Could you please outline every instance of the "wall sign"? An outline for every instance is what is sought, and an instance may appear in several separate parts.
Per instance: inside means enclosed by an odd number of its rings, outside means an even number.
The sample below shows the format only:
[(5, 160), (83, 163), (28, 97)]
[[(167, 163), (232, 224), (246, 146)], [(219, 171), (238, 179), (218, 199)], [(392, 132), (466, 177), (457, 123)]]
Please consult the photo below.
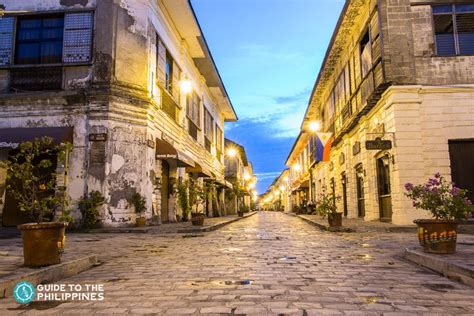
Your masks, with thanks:
[(361, 151), (361, 145), (360, 141), (356, 141), (353, 146), (352, 148), (353, 154), (354, 156), (358, 155)]
[(105, 141), (95, 141), (91, 143), (90, 156), (90, 163), (93, 164), (104, 164), (106, 159)]
[(147, 141), (147, 146), (153, 149), (155, 148), (155, 142), (153, 140), (149, 139)]
[(157, 154), (156, 157), (156, 159), (162, 160), (167, 159), (178, 159), (178, 156), (175, 154)]
[(96, 141), (106, 141), (107, 139), (107, 133), (98, 133), (94, 134), (89, 134), (89, 141), (93, 142)]
[(376, 138), (375, 140), (371, 141), (366, 141), (365, 146), (367, 150), (388, 150), (392, 148), (392, 142), (389, 140), (383, 140), (380, 138)]

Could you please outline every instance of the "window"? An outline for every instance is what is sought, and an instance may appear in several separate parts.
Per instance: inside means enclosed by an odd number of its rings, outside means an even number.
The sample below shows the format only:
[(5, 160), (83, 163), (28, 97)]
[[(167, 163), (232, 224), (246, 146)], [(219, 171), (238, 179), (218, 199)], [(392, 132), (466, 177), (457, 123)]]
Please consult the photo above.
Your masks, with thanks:
[(223, 133), (222, 131), (216, 123), (216, 154), (218, 159), (220, 160), (223, 152)]
[(200, 124), (200, 103), (201, 101), (198, 95), (193, 91), (190, 95), (188, 95), (186, 99), (187, 103), (186, 109), (187, 113), (189, 131), (190, 135), (197, 139), (197, 129), (199, 128)]
[(361, 62), (361, 70), (362, 78), (365, 78), (371, 69), (372, 67), (372, 58), (370, 40), (370, 34), (368, 29), (367, 31), (360, 42)]
[(64, 30), (64, 17), (62, 16), (46, 16), (24, 17), (18, 18), (17, 25), (15, 64), (41, 64), (60, 63), (62, 60), (63, 36)]
[(204, 133), (207, 139), (208, 139), (212, 142), (213, 142), (214, 134), (214, 127), (213, 129), (214, 124), (214, 120), (211, 114), (207, 109), (208, 108), (204, 108)]
[(469, 55), (474, 53), (474, 4), (467, 4), (465, 5), (450, 5), (434, 6), (432, 7), (435, 38), (436, 50), (436, 54), (440, 56)]
[(170, 52), (166, 51), (166, 55), (165, 74), (165, 87), (171, 94), (173, 86), (172, 84), (173, 80), (173, 59), (169, 53)]

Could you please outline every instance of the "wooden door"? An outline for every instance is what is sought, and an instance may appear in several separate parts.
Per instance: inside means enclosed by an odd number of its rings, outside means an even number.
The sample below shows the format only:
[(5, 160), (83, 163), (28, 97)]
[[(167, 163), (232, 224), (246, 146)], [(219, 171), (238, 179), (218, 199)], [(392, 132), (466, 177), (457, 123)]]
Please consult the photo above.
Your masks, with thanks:
[(377, 159), (377, 170), (378, 190), (379, 204), (380, 220), (390, 222), (392, 219), (392, 209), (391, 194), (390, 171), (390, 161), (386, 156), (381, 158)]
[[(467, 195), (470, 200), (474, 202), (474, 139), (467, 140), (449, 140), (449, 151), (451, 166), (452, 181), (454, 182), (457, 187), (464, 189), (468, 191)], [(471, 217), (474, 218), (474, 212)]]
[(342, 189), (343, 195), (343, 212), (345, 217), (347, 217), (348, 213), (348, 209), (347, 194), (347, 178), (345, 173), (342, 173), (341, 178)]
[(358, 217), (362, 217), (361, 218), (365, 217), (365, 202), (364, 181), (362, 168), (357, 168), (356, 171), (356, 175), (357, 195)]

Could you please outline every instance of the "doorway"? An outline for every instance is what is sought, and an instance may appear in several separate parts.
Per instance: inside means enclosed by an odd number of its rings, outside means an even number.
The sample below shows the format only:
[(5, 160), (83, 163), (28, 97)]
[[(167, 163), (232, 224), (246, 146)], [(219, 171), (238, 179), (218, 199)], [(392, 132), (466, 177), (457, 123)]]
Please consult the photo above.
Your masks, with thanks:
[(391, 188), (390, 177), (390, 156), (386, 155), (377, 159), (377, 171), (378, 193), (380, 220), (386, 222), (391, 222), (392, 218)]
[[(452, 180), (457, 187), (467, 190), (467, 197), (472, 201), (474, 201), (474, 160), (471, 158), (474, 157), (474, 139), (469, 139), (465, 140), (449, 140), (449, 153), (451, 165), (451, 172)], [(471, 220), (474, 220), (474, 213), (472, 213)]]
[(344, 171), (341, 175), (341, 179), (343, 198), (343, 208), (344, 216), (346, 217), (348, 216), (348, 212), (347, 193), (347, 179), (346, 174)]
[(364, 182), (364, 178), (363, 169), (362, 165), (360, 165), (356, 167), (356, 176), (357, 196), (358, 217), (363, 218), (365, 217), (365, 201)]
[(168, 162), (164, 160), (162, 160), (162, 169), (161, 190), (161, 216), (162, 222), (167, 222), (169, 221), (169, 217), (168, 213), (169, 211), (169, 181), (170, 167)]

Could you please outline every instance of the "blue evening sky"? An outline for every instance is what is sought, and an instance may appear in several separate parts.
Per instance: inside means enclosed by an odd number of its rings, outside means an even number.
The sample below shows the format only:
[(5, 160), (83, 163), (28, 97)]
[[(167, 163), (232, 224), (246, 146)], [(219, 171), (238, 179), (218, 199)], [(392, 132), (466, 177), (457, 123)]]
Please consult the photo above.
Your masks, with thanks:
[(237, 123), (226, 123), (225, 137), (244, 146), (259, 181), (257, 187), (259, 193), (264, 193), (273, 180), (285, 167), (284, 163), (298, 134), (311, 91), (342, 7), (345, 0), (191, 0), (211, 51), (232, 102), (240, 119)]

